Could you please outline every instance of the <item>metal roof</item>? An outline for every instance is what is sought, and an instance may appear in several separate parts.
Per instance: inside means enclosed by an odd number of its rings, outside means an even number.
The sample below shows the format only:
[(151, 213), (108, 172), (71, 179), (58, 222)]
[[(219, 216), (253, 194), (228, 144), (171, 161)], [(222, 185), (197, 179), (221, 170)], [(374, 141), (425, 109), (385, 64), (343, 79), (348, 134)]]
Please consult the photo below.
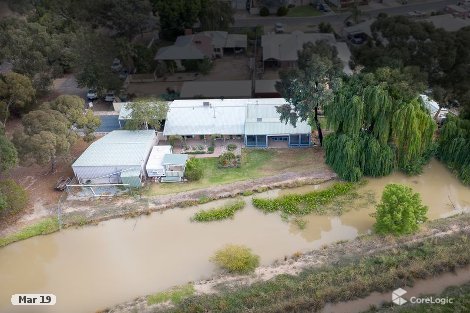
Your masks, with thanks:
[(165, 154), (171, 154), (172, 152), (172, 146), (168, 145), (163, 145), (161, 146), (155, 146), (153, 147), (147, 162), (146, 166), (146, 170), (149, 171), (158, 169), (163, 168), (162, 165), (162, 161), (164, 157)]
[(452, 31), (457, 31), (462, 28), (468, 26), (470, 26), (470, 20), (457, 17), (455, 17), (451, 14), (446, 14), (442, 15), (439, 15), (431, 16), (424, 20), (422, 21), (427, 21), (431, 23), (437, 28), (441, 28), (447, 31), (454, 32)]
[(180, 98), (192, 98), (200, 96), (206, 98), (219, 98), (223, 97), (230, 98), (251, 98), (251, 92), (252, 82), (249, 80), (236, 80), (234, 81), (188, 81), (183, 83), (181, 89)]
[(188, 159), (190, 157), (186, 154), (165, 154), (163, 158), (162, 163), (164, 165), (184, 165)]
[(247, 106), (247, 112), (245, 128), (245, 135), (272, 135), (309, 133), (311, 132), (311, 128), (306, 121), (302, 122), (298, 120), (295, 128), (292, 124), (280, 121), (280, 114), (277, 112), (276, 107), (287, 103), (285, 99), (279, 98), (277, 102), (273, 101), (270, 103), (249, 103)]
[(164, 135), (208, 135), (212, 134), (231, 135), (239, 135), (244, 133), (246, 99), (192, 99), (190, 100), (175, 100), (170, 104), (164, 130)]
[(140, 168), (143, 165), (154, 142), (156, 135), (154, 130), (141, 130), (137, 131), (115, 130), (91, 144), (83, 153), (72, 165), (72, 167), (90, 167), (105, 166), (109, 167), (114, 166), (135, 166)]

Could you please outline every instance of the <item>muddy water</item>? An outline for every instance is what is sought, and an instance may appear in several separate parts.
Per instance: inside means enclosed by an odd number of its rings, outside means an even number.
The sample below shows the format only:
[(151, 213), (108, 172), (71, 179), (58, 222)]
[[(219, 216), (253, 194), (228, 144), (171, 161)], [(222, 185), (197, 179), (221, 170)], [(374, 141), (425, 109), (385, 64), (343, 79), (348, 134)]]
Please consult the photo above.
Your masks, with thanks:
[[(446, 273), (429, 279), (416, 281), (412, 287), (404, 286), (401, 287), (408, 292), (403, 296), (406, 301), (410, 301), (411, 297), (415, 297), (419, 298), (430, 295), (438, 295), (444, 291), (447, 287), (454, 286), (458, 286), (470, 282), (470, 267), (457, 270), (455, 273)], [(387, 293), (381, 293), (375, 292), (364, 298), (351, 301), (334, 304), (327, 304), (321, 313), (350, 313), (363, 312), (369, 310), (372, 305), (379, 307), (384, 303), (391, 302), (392, 298), (392, 293), (391, 291)], [(434, 296), (434, 298), (440, 298), (440, 296)], [(433, 304), (437, 306), (444, 304)]]
[[(217, 206), (232, 200), (223, 200), (192, 208), (176, 209), (135, 219), (107, 221), (99, 225), (67, 230), (52, 235), (33, 238), (0, 249), (0, 312), (92, 312), (146, 294), (152, 293), (179, 284), (211, 276), (216, 269), (208, 260), (215, 250), (228, 243), (245, 244), (260, 256), (262, 264), (269, 264), (275, 260), (298, 251), (307, 251), (335, 241), (353, 238), (370, 230), (374, 220), (368, 214), (373, 211), (373, 205), (360, 201), (351, 204), (351, 209), (341, 216), (307, 216), (308, 224), (302, 231), (295, 224), (283, 222), (277, 213), (266, 215), (251, 207), (251, 198), (247, 197), (247, 207), (237, 214), (233, 220), (210, 223), (190, 223), (189, 218), (198, 210)], [(429, 216), (434, 218), (448, 214), (454, 210), (453, 205), (461, 208), (470, 207), (470, 189), (463, 186), (440, 164), (433, 161), (421, 176), (409, 178), (398, 173), (382, 179), (371, 179), (359, 192), (366, 194), (375, 192), (378, 198), (385, 184), (395, 182), (409, 185), (422, 194), (423, 200), (430, 207)], [(14, 308), (9, 304), (11, 295), (16, 293), (53, 293), (57, 295), (57, 303), (55, 307)], [(306, 192), (320, 187), (309, 186), (290, 190), (270, 191), (260, 196), (264, 197), (275, 196), (287, 192)]]

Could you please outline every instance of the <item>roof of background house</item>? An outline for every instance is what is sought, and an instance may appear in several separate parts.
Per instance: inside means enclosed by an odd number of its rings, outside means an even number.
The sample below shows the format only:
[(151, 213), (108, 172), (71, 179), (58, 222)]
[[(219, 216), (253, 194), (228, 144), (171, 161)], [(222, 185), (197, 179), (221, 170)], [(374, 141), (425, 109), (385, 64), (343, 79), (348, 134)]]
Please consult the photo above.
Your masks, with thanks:
[(224, 47), (227, 48), (247, 48), (247, 35), (243, 34), (228, 34), (226, 42)]
[(202, 98), (219, 98), (223, 97), (228, 98), (251, 98), (251, 80), (237, 80), (235, 81), (188, 81), (183, 83), (181, 88), (180, 97), (183, 98), (193, 98), (197, 97)]
[(445, 14), (443, 15), (439, 15), (431, 16), (424, 20), (422, 21), (427, 21), (431, 23), (437, 28), (441, 28), (447, 31), (457, 31), (462, 28), (468, 26), (470, 26), (470, 19), (464, 19), (457, 17), (455, 17), (451, 14)]
[(245, 129), (245, 135), (269, 135), (311, 133), (311, 127), (305, 122), (298, 121), (295, 128), (290, 122), (280, 122), (280, 116), (275, 107), (289, 103), (284, 98), (277, 98), (275, 99), (269, 99), (269, 101), (261, 101), (251, 102), (247, 104), (247, 109)]
[(346, 34), (359, 33), (364, 33), (366, 34), (370, 37), (372, 37), (371, 25), (377, 20), (373, 18), (363, 22), (347, 27), (346, 26), (343, 30)]
[(310, 42), (314, 43), (320, 40), (326, 40), (330, 45), (335, 46), (338, 52), (338, 56), (341, 60), (344, 66), (344, 71), (349, 74), (353, 72), (349, 69), (349, 64), (351, 53), (346, 43), (336, 41), (334, 34), (328, 33), (305, 33), (298, 31), (296, 31), (290, 34), (270, 34), (262, 36), (263, 57), (263, 61), (271, 59), (282, 61), (298, 61), (298, 51), (302, 50), (304, 44)]
[(162, 163), (164, 165), (184, 165), (188, 159), (190, 157), (186, 154), (165, 154), (163, 158)]
[(232, 135), (243, 134), (245, 117), (245, 107), (243, 99), (192, 99), (190, 100), (176, 100), (171, 103), (167, 116), (164, 129), (164, 135), (207, 135), (211, 134)]
[(278, 93), (278, 92), (275, 87), (275, 85), (278, 80), (256, 80), (255, 83), (255, 93)]
[(155, 139), (156, 135), (154, 130), (141, 130), (137, 131), (115, 130), (91, 144), (72, 165), (72, 167), (112, 166), (133, 166), (140, 167), (144, 162)]

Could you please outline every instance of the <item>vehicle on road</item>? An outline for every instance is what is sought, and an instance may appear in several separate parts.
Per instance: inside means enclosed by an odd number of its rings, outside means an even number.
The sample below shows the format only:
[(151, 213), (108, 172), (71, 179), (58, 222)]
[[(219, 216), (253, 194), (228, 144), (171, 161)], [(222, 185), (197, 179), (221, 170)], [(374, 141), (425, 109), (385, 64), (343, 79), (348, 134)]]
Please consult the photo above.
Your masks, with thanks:
[(284, 31), (284, 25), (281, 23), (276, 23), (275, 26), (275, 32), (278, 33), (283, 33)]
[(422, 12), (424, 11), (415, 10), (413, 11), (409, 11), (408, 14), (409, 17), (422, 17), (426, 16), (426, 13)]
[(115, 99), (115, 92), (113, 91), (108, 91), (105, 96), (104, 99), (104, 101), (109, 102), (113, 102)]
[(89, 89), (87, 93), (87, 99), (90, 100), (94, 100), (98, 98), (98, 95), (96, 90), (94, 89)]

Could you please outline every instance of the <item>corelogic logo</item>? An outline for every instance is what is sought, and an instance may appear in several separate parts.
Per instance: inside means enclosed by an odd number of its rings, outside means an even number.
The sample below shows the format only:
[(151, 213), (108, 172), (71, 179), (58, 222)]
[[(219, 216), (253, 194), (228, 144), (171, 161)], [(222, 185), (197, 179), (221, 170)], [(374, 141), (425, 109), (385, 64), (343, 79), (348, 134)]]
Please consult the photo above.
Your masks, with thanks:
[(408, 292), (400, 287), (392, 292), (392, 302), (398, 305), (402, 305), (406, 303), (408, 302), (402, 297), (402, 296)]

